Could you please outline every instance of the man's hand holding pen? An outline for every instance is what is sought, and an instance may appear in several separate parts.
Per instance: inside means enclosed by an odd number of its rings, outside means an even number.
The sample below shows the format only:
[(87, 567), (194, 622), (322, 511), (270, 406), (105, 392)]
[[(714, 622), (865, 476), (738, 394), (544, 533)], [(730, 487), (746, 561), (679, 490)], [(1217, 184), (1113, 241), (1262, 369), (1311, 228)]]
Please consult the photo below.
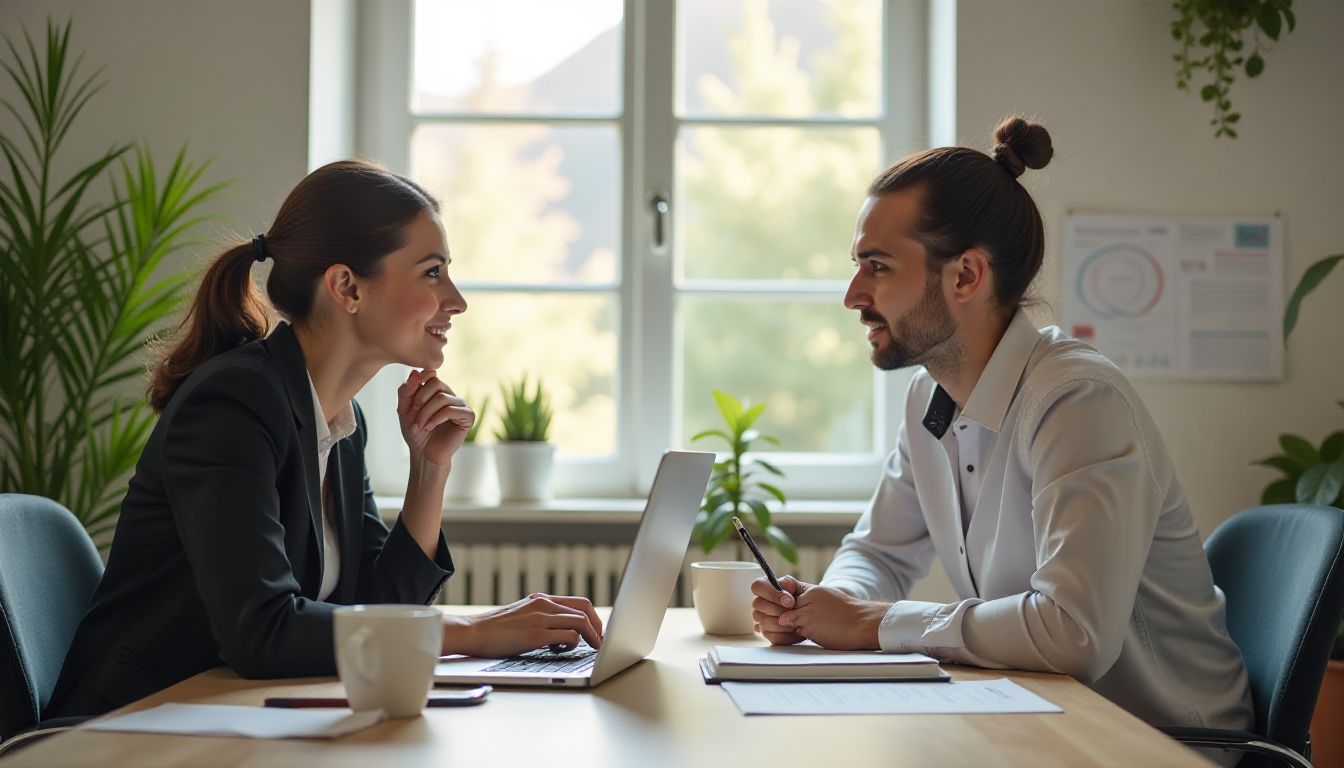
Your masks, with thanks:
[(776, 590), (764, 576), (753, 581), (753, 618), (762, 634), (774, 645), (790, 645), (809, 639), (821, 646), (836, 650), (879, 650), (878, 629), (891, 604), (858, 599), (839, 589), (805, 583), (785, 575), (778, 580), (782, 590)]

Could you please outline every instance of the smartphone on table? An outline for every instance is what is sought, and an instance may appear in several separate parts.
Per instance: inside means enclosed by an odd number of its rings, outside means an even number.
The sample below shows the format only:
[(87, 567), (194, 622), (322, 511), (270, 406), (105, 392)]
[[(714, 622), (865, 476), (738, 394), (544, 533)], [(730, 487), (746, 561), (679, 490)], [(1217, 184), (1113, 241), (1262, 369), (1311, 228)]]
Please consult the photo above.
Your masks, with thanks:
[[(427, 706), (431, 708), (440, 707), (469, 706), (483, 703), (494, 688), (489, 685), (483, 685), (474, 688), (462, 690), (434, 690), (428, 695)], [(348, 699), (341, 697), (269, 697), (264, 700), (264, 706), (280, 708), (345, 708), (349, 706)]]

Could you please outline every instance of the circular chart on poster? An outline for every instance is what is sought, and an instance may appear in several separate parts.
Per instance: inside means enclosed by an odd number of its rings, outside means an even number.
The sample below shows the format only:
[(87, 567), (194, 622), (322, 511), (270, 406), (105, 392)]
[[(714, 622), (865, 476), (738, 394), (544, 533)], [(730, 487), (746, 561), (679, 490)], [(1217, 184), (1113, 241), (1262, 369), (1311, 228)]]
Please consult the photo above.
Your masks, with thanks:
[(1127, 244), (1117, 244), (1098, 249), (1085, 258), (1078, 271), (1075, 289), (1082, 304), (1095, 315), (1102, 318), (1140, 318), (1152, 311), (1161, 298), (1164, 288), (1164, 272), (1155, 257), (1141, 248)]

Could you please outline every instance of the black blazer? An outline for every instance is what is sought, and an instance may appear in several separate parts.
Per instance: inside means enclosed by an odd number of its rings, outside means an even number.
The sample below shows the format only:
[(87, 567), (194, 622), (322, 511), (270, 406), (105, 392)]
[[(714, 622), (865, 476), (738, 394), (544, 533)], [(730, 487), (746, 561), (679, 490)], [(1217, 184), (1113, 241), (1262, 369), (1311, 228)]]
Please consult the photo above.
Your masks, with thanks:
[(399, 520), (389, 533), (377, 513), (363, 460), (367, 428), (356, 404), (357, 432), (333, 446), (326, 474), (341, 548), (340, 580), (326, 603), (316, 600), (322, 577), (323, 548), (314, 411), (306, 365), (291, 326), (282, 323), (269, 337), (216, 356), (184, 381), (163, 412), (138, 463), (122, 506), (105, 573), (68, 653), (50, 705), (50, 716), (97, 714), (133, 701), (217, 665), (227, 664), (245, 678), (335, 675), (332, 613), (339, 603), (430, 603), (454, 569), (442, 534), (433, 560), (429, 560)]

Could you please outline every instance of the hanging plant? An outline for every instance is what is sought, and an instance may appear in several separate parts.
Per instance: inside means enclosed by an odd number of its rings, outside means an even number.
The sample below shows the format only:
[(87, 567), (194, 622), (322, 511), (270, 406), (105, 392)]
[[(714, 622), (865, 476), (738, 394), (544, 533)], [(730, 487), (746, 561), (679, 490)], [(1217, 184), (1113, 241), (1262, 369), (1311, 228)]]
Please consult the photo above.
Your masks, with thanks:
[(1174, 58), (1178, 65), (1177, 88), (1189, 91), (1197, 73), (1206, 72), (1213, 80), (1199, 88), (1200, 98), (1214, 106), (1214, 116), (1210, 122), (1215, 128), (1215, 137), (1237, 138), (1236, 124), (1242, 115), (1232, 110), (1229, 93), (1237, 71), (1244, 71), (1248, 78), (1258, 77), (1264, 69), (1263, 53), (1270, 49), (1262, 35), (1272, 41), (1278, 40), (1285, 24), (1289, 32), (1295, 28), (1295, 17), (1291, 9), (1292, 0), (1174, 0), (1173, 5), (1179, 17), (1171, 23), (1171, 34), (1181, 48)]

